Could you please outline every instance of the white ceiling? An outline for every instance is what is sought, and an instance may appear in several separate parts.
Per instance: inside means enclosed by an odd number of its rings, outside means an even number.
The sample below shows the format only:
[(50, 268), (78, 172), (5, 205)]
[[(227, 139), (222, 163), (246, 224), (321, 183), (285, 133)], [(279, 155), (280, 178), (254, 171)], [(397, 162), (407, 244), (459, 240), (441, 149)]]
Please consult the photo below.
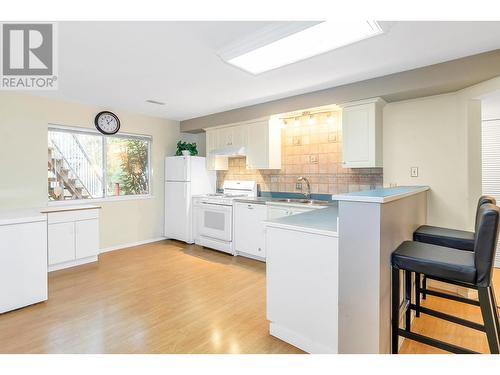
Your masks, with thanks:
[[(256, 76), (251, 75), (225, 63), (217, 56), (217, 52), (236, 40), (243, 38), (263, 27), (268, 26), (270, 22), (59, 22), (59, 90), (41, 95), (101, 106), (106, 109), (125, 110), (178, 120), (182, 120), (325, 88), (390, 74), (500, 48), (500, 22), (405, 22), (386, 23), (391, 26), (386, 34)], [(148, 99), (166, 102), (165, 107), (144, 102)]]

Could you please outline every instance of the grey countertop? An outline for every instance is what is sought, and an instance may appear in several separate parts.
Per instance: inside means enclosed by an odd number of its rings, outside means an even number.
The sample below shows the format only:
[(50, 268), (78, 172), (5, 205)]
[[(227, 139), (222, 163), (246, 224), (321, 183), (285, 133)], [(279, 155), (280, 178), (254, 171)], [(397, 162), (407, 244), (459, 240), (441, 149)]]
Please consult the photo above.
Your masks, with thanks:
[(327, 207), (318, 209), (303, 213), (266, 221), (266, 226), (288, 229), (300, 230), (309, 233), (333, 236), (338, 236), (338, 205), (334, 203)]

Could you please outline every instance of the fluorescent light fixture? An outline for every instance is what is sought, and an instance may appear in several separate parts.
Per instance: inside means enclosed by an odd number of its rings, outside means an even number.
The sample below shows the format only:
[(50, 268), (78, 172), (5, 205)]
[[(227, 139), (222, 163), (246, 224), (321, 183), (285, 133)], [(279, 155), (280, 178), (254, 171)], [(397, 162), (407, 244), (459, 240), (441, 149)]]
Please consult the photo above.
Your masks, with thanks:
[(227, 62), (253, 74), (257, 74), (300, 61), (335, 49), (344, 46), (381, 34), (383, 30), (376, 21), (324, 21), (296, 32), (292, 33), (272, 42), (229, 58), (223, 57)]

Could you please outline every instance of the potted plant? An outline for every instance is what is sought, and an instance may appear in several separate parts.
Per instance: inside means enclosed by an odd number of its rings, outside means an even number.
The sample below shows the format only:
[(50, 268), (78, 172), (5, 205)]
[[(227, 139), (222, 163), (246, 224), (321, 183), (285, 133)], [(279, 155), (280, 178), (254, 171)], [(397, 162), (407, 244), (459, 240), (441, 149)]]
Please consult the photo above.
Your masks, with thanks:
[(191, 155), (192, 156), (198, 155), (197, 145), (195, 142), (191, 143), (186, 142), (182, 141), (178, 141), (177, 146), (176, 156), (184, 155), (185, 156)]

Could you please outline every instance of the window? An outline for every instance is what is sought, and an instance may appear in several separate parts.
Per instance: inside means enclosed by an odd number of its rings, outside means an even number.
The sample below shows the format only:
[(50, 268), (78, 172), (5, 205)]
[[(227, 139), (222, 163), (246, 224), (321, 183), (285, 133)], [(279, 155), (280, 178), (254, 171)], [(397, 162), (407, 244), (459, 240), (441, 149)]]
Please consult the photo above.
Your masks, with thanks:
[(123, 134), (112, 136), (106, 136), (94, 131), (76, 130), (68, 128), (49, 126), (48, 137), (48, 198), (52, 201), (105, 198), (110, 197), (140, 195), (150, 195), (150, 163), (151, 137)]

